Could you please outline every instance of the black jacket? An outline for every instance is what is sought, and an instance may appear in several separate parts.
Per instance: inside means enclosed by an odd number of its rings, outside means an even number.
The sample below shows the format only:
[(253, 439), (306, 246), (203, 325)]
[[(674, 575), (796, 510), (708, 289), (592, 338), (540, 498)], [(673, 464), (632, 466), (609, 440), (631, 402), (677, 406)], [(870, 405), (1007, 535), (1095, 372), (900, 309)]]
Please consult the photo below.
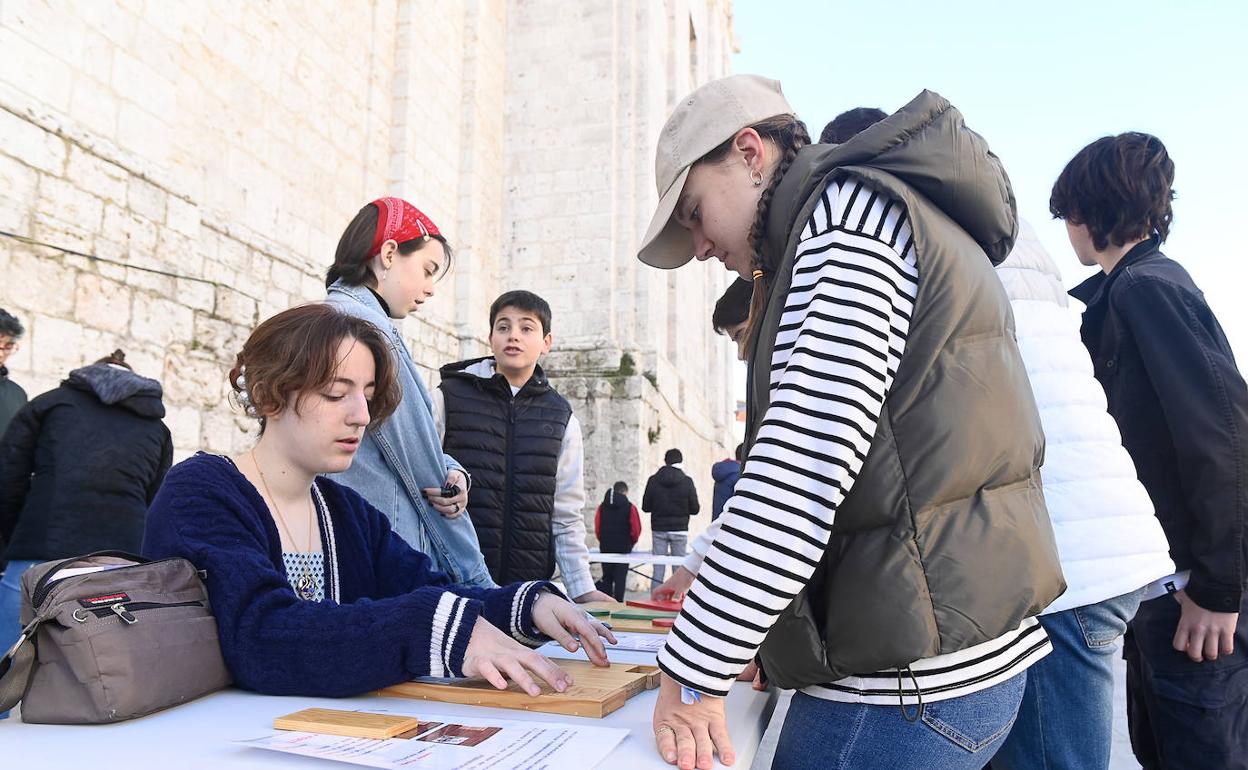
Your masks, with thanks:
[(74, 370), (60, 386), (31, 400), (13, 419), (0, 442), (0, 542), (6, 560), (52, 560), (98, 550), (115, 549), (140, 552), (146, 511), (172, 461), (172, 445), (170, 433), (161, 420), (165, 413), (159, 383), (119, 367), (97, 364)]
[(27, 395), (23, 388), (9, 378), (7, 367), (0, 366), (0, 436), (4, 433), (8, 424), (16, 414), (27, 402)]
[(597, 511), (596, 529), (601, 553), (630, 553), (635, 543), (632, 533), (632, 523), (633, 505), (625, 494), (619, 494), (609, 491)]
[(446, 365), (441, 370), (445, 412), (444, 450), (456, 458), (472, 476), (467, 508), (492, 578), (501, 585), (523, 580), (548, 580), (555, 571), (555, 553), (552, 520), (559, 458), (564, 437), (572, 412), (570, 404), (550, 386), (540, 367), (513, 397), (508, 380), (483, 363), (490, 359), (476, 359)]
[(695, 485), (692, 479), (675, 466), (667, 465), (660, 469), (648, 479), (643, 496), (642, 509), (651, 514), (651, 530), (656, 531), (687, 531), (689, 527), (689, 518), (699, 512), (700, 508)]
[(1223, 330), (1185, 269), (1162, 253), (1155, 238), (1133, 247), (1109, 275), (1099, 273), (1070, 292), (1085, 304), (1081, 333), (1093, 361), (1095, 375), (1106, 391), (1108, 405), (1169, 541), (1171, 557), (1179, 568), (1192, 570), (1186, 593), (1204, 609), (1221, 612), (1238, 610), (1248, 577), (1248, 393)]

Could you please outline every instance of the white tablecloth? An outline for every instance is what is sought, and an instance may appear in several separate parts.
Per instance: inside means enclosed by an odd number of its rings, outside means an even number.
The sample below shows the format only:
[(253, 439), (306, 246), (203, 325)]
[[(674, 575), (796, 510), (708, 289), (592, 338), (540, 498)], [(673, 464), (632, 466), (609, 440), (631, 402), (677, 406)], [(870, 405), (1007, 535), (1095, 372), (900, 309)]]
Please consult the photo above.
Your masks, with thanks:
[[(35, 725), (22, 723), (16, 714), (0, 722), (0, 768), (63, 767), (87, 770), (132, 770), (169, 764), (172, 770), (211, 770), (223, 767), (322, 770), (335, 766), (321, 760), (242, 747), (231, 741), (258, 737), (269, 733), (275, 717), (310, 707), (421, 710), (448, 715), (494, 716), (512, 720), (577, 723), (630, 729), (630, 735), (597, 767), (615, 770), (639, 770), (669, 767), (655, 753), (651, 728), (651, 718), (657, 690), (632, 697), (624, 707), (600, 720), (559, 715), (370, 696), (342, 699), (264, 696), (231, 688), (141, 719), (110, 725), (84, 726)], [(728, 697), (726, 705), (730, 734), (738, 756), (736, 768), (749, 768), (775, 706), (775, 692), (757, 693), (745, 682), (738, 682)], [(654, 663), (652, 654), (613, 650), (609, 656), (615, 662)], [(541, 651), (552, 657), (572, 657), (560, 648), (549, 645)]]
[(686, 557), (674, 555), (656, 555), (649, 552), (609, 553), (603, 553), (596, 549), (592, 549), (589, 553), (589, 561), (594, 562), (636, 564), (661, 564), (673, 566), (683, 565)]

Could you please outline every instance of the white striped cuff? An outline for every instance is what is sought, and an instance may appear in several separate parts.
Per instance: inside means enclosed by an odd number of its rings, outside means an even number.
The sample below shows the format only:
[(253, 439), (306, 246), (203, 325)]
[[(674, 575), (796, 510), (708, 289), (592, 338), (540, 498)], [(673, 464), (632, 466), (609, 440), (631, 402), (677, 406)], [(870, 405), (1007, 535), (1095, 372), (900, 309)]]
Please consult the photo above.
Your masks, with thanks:
[(535, 647), (541, 646), (546, 640), (527, 635), (523, 628), (524, 613), (526, 607), (531, 607), (538, 597), (534, 596), (530, 602), (530, 597), (535, 591), (539, 591), (544, 587), (548, 587), (549, 583), (545, 581), (529, 581), (518, 587), (513, 598), (510, 616), (509, 630), (513, 638), (527, 646)]
[(429, 675), (433, 677), (444, 677), (451, 676), (448, 654), (458, 630), (458, 621), (462, 615), (462, 599), (451, 592), (444, 592), (440, 598), (433, 617), (430, 650)]

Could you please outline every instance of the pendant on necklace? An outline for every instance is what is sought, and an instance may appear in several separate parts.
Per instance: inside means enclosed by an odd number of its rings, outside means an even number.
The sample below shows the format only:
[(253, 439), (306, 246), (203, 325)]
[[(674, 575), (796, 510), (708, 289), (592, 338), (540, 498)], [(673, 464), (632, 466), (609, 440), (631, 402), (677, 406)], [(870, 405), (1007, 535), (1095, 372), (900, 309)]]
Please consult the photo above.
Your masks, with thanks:
[(306, 601), (311, 601), (315, 595), (315, 582), (311, 576), (306, 572), (301, 575), (296, 584), (296, 591), (301, 598)]

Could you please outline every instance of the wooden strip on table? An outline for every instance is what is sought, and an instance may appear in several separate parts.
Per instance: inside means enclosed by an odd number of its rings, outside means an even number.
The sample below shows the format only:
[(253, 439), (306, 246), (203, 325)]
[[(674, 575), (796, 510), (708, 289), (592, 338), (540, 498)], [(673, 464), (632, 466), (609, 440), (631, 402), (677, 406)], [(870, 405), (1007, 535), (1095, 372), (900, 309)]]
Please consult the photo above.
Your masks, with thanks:
[(276, 729), (366, 738), (388, 739), (417, 727), (420, 721), (413, 717), (331, 709), (310, 708), (277, 718), (273, 723)]

